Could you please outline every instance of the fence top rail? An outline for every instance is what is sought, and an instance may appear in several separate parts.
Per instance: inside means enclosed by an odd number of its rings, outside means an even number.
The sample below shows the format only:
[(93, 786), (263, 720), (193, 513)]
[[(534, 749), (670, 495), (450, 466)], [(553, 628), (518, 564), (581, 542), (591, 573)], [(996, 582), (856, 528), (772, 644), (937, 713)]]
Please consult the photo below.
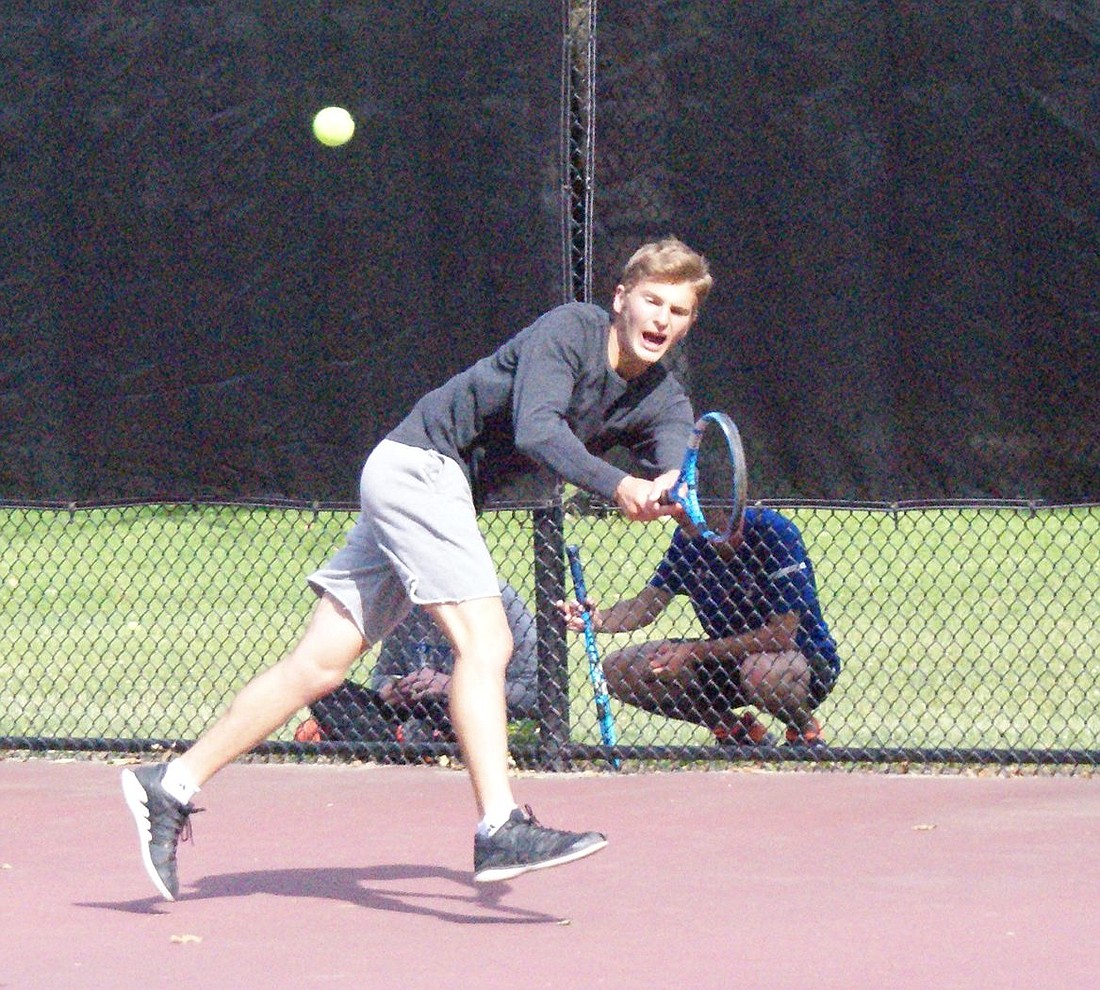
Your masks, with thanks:
[[(0, 510), (14, 509), (69, 512), (148, 506), (203, 507), (215, 506), (282, 510), (355, 512), (360, 508), (356, 502), (298, 499), (273, 496), (257, 497), (172, 497), (158, 496), (99, 500), (41, 500), (0, 497)], [(853, 510), (890, 513), (944, 509), (975, 509), (1027, 511), (1032, 512), (1071, 509), (1094, 509), (1100, 507), (1100, 501), (1049, 502), (1039, 499), (952, 498), (882, 501), (829, 499), (776, 498), (752, 500), (754, 506), (785, 509)], [(566, 508), (579, 508), (575, 500), (567, 498), (560, 503), (528, 500), (492, 502), (484, 511), (531, 511), (562, 505)], [(587, 504), (593, 509), (616, 508), (611, 503), (592, 501)]]

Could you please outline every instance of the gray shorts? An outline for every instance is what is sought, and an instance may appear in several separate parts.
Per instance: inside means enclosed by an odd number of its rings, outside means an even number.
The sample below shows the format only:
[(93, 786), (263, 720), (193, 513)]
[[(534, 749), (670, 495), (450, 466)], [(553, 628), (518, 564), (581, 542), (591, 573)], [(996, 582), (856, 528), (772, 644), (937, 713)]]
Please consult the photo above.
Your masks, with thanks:
[(469, 484), (460, 464), (439, 453), (383, 439), (368, 458), (362, 472), (360, 486), (361, 512), (343, 547), (307, 580), (318, 594), (328, 592), (347, 609), (369, 645), (378, 642), (407, 614), (411, 603), (432, 604), (501, 596), (495, 567), (478, 525)]

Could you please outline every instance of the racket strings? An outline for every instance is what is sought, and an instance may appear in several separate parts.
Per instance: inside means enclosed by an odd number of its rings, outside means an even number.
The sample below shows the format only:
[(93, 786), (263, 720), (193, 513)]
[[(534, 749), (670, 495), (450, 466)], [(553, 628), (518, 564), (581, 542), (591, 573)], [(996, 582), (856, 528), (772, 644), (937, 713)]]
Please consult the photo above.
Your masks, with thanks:
[[(737, 526), (733, 517), (740, 507), (737, 503), (743, 494), (737, 488), (744, 483), (738, 477), (737, 457), (731, 446), (732, 441), (723, 428), (716, 422), (710, 422), (699, 440), (696, 481), (696, 496), (708, 533), (708, 539), (726, 539)], [(732, 423), (728, 428), (735, 431)]]

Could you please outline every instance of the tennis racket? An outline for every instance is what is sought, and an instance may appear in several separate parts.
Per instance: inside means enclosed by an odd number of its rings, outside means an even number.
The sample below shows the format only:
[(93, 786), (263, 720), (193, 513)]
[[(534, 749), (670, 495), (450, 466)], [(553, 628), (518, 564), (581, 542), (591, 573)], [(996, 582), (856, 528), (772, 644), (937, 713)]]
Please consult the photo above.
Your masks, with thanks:
[[(695, 528), (710, 542), (724, 542), (739, 528), (747, 499), (747, 473), (744, 452), (738, 429), (732, 419), (724, 413), (711, 411), (704, 414), (695, 423), (691, 439), (685, 452), (679, 476), (674, 486), (662, 498), (662, 504), (679, 504)], [(701, 469), (707, 473), (709, 491), (715, 493), (715, 502), (728, 513), (728, 518), (722, 527), (709, 522), (699, 495)]]
[[(589, 665), (589, 675), (594, 691), (594, 697), (602, 743), (606, 746), (613, 747), (617, 740), (616, 728), (611, 711), (609, 694), (592, 622), (591, 610), (588, 604), (586, 587), (579, 547), (575, 545), (568, 545), (566, 550), (577, 599), (583, 608), (584, 638), (586, 654)], [(620, 768), (620, 760), (614, 755), (608, 757), (616, 770)]]

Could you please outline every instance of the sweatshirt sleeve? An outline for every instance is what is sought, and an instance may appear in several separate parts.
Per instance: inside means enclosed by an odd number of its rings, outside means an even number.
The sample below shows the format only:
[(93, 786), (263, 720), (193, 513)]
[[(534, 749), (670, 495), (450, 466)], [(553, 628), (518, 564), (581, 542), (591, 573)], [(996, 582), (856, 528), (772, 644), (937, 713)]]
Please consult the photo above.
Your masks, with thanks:
[(570, 483), (611, 500), (626, 472), (590, 453), (572, 428), (568, 416), (584, 418), (602, 401), (600, 382), (607, 377), (606, 333), (597, 333), (577, 322), (571, 326), (560, 319), (544, 318), (545, 322), (531, 335), (519, 359), (513, 395), (513, 419), (515, 446), (519, 451)]

